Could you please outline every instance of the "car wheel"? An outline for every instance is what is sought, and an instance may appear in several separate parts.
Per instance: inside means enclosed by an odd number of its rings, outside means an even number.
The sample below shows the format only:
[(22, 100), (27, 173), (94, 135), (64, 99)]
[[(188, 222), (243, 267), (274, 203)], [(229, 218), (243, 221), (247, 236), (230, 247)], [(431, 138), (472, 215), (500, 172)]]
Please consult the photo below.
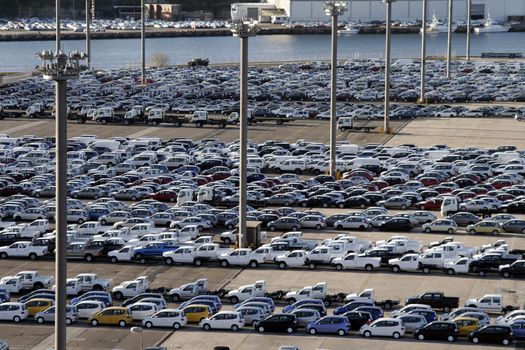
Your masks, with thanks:
[(365, 264), (365, 270), (370, 272), (371, 271), (373, 270), (373, 266), (371, 264), (367, 264), (366, 266)]
[(503, 277), (507, 278), (511, 277), (510, 276), (509, 272), (505, 271), (503, 274)]
[(343, 226), (341, 225), (337, 225), (336, 229), (337, 228), (339, 230), (343, 230)]
[(279, 264), (279, 268), (284, 269), (286, 268), (286, 263), (284, 262), (280, 262)]
[(93, 256), (89, 254), (84, 257), (86, 258), (84, 258), (86, 262), (92, 262), (93, 260)]
[(269, 229), (271, 231), (275, 231), (276, 230), (275, 226), (270, 226)]
[(118, 324), (120, 327), (125, 327), (127, 325), (125, 321), (124, 320), (120, 320)]
[(447, 305), (446, 304), (443, 308), (443, 312), (445, 313), (449, 313), (450, 311), (450, 307)]
[(469, 230), (469, 234), (474, 235), (472, 234), (476, 234), (476, 231), (474, 229), (470, 229), (472, 230)]
[(258, 266), (258, 262), (256, 261), (251, 261), (249, 264), (250, 267), (253, 268), (257, 268)]
[(395, 264), (392, 268), (392, 272), (396, 273), (400, 271), (400, 267), (396, 265)]
[(486, 273), (484, 272), (486, 271), (479, 271), (478, 274), (480, 277), (484, 277)]
[(346, 333), (343, 329), (339, 329), (341, 330), (338, 330), (338, 335), (342, 336), (346, 335)]
[(476, 344), (479, 343), (479, 338), (475, 337), (473, 337), (471, 341)]
[(115, 292), (114, 295), (115, 299), (120, 300), (123, 298), (123, 294), (120, 292)]
[(72, 320), (70, 318), (66, 318), (66, 325), (71, 325), (72, 324)]
[(232, 325), (231, 328), (232, 331), (237, 332), (239, 330), (239, 326), (237, 325)]
[(455, 273), (456, 272), (452, 269), (448, 269), (447, 272), (448, 275), (454, 275)]
[(316, 268), (316, 264), (314, 263), (310, 263), (309, 262), (308, 267), (310, 270), (314, 270)]
[(425, 234), (426, 233), (430, 233), (431, 231), (432, 230), (428, 227), (424, 229)]
[(200, 266), (202, 265), (202, 261), (200, 259), (196, 259), (194, 262), (195, 266)]
[(424, 267), (422, 270), (424, 274), (429, 274), (430, 273), (430, 269), (428, 267)]
[(492, 230), (492, 235), (497, 235), (500, 233), (496, 230), (494, 230), (493, 232)]
[(293, 328), (289, 327), (288, 327), (286, 331), (288, 334), (292, 334), (293, 332)]
[(323, 227), (319, 224), (318, 223), (315, 227), (316, 230), (321, 230), (322, 228)]
[(177, 330), (181, 328), (181, 325), (177, 322), (176, 321), (173, 325), (173, 327), (176, 331)]
[(339, 203), (338, 206), (340, 208), (344, 208), (344, 203)]
[(311, 335), (315, 335), (317, 332), (315, 328), (311, 328), (309, 331), (309, 332)]
[(336, 270), (340, 270), (339, 271), (343, 270), (343, 265), (342, 264), (338, 264), (335, 266)]
[(233, 304), (237, 304), (239, 302), (239, 298), (235, 296), (233, 296), (230, 298), (230, 302)]
[(297, 231), (298, 229), (298, 227), (296, 226), (292, 226), (291, 229), (293, 231)]
[(177, 294), (173, 294), (171, 297), (171, 298), (173, 302), (177, 302), (181, 300), (180, 296)]
[(225, 244), (230, 245), (232, 242), (230, 238), (225, 238), (224, 241)]
[(145, 327), (148, 328), (148, 329), (153, 327), (153, 326), (152, 322), (149, 321), (145, 323)]
[(96, 319), (92, 319), (90, 323), (91, 323), (91, 326), (97, 326), (98, 325), (98, 321)]
[(205, 324), (202, 326), (203, 330), (209, 331), (210, 329), (211, 331), (211, 326), (209, 324)]
[(418, 336), (418, 340), (424, 340), (425, 338), (423, 334), (419, 334)]
[(117, 263), (118, 261), (119, 260), (115, 257), (111, 257), (110, 261), (113, 263)]
[(165, 259), (165, 264), (168, 265), (172, 265), (173, 263), (173, 259), (168, 257), (168, 258)]
[(42, 324), (44, 323), (44, 318), (42, 317), (38, 317), (36, 320), (37, 323)]
[(228, 267), (229, 265), (228, 261), (224, 260), (221, 260), (221, 266), (224, 267)]
[(29, 255), (29, 259), (32, 260), (36, 260), (37, 258), (37, 257), (36, 253), (30, 253)]
[(454, 234), (454, 229), (450, 228), (447, 230), (448, 235), (449, 234)]
[(399, 339), (401, 335), (399, 334), (401, 333), (395, 332), (393, 334), (393, 338), (395, 339)]
[(448, 336), (447, 340), (450, 342), (453, 342), (457, 339), (453, 336)]
[(503, 339), (502, 343), (503, 345), (507, 345), (511, 342), (507, 339)]
[(370, 338), (372, 335), (370, 331), (365, 331), (363, 334), (365, 337)]
[(264, 327), (261, 326), (257, 328), (257, 331), (261, 333), (264, 333), (265, 330)]
[(401, 209), (404, 210), (408, 209), (407, 208), (407, 206), (403, 204), (402, 206), (401, 204)]
[(463, 206), (463, 207), (458, 208), (461, 210), (459, 211), (466, 211), (466, 207)]
[(77, 220), (77, 223), (80, 224), (84, 223), (84, 220), (81, 218)]

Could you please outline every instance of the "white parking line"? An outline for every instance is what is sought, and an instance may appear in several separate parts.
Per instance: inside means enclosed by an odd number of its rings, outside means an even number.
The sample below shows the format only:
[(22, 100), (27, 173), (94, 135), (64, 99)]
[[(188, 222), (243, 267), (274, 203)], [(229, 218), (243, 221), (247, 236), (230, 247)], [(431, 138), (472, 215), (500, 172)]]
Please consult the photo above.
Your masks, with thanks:
[(134, 138), (138, 138), (146, 135), (152, 133), (158, 129), (154, 127), (148, 127), (150, 128), (142, 129), (142, 130), (137, 132), (130, 135), (128, 135), (128, 137), (134, 139)]
[(38, 122), (26, 122), (22, 124), (15, 127), (9, 128), (1, 131), (3, 132), (1, 133), (8, 134), (20, 131), (26, 129), (41, 125), (50, 122), (48, 121), (40, 121)]

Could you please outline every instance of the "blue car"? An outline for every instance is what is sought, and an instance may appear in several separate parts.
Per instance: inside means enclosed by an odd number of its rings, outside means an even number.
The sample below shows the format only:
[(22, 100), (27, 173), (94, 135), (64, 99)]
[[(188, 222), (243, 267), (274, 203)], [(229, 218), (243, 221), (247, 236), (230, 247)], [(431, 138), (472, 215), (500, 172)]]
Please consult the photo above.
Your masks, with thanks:
[(437, 320), (437, 316), (436, 312), (432, 310), (420, 309), (409, 311), (408, 314), (414, 314), (424, 316), (427, 322), (428, 323), (429, 323)]
[(213, 301), (217, 305), (219, 309), (222, 308), (222, 303), (219, 297), (215, 295), (199, 295), (181, 304), (181, 308), (185, 307), (187, 305), (196, 303), (196, 301), (209, 300)]
[(380, 307), (374, 306), (361, 306), (357, 308), (356, 307), (355, 311), (361, 311), (370, 313), (374, 320), (384, 317), (383, 311)]
[(360, 307), (368, 306), (372, 307), (376, 305), (372, 302), (362, 301), (354, 301), (349, 303), (348, 303), (340, 307), (337, 307), (334, 311), (334, 315), (341, 315), (349, 311), (352, 311)]
[[(252, 297), (241, 303), (235, 304), (233, 308), (235, 310), (247, 303), (254, 302), (260, 302), (267, 303), (270, 307), (272, 314), (275, 310), (275, 304), (272, 298), (266, 297)], [(283, 312), (287, 313), (289, 312), (285, 311)]]
[(283, 309), (283, 313), (289, 313), (299, 307), (306, 304), (324, 304), (324, 302), (322, 300), (318, 299), (305, 299), (297, 301), (295, 303), (288, 305), (286, 305)]
[(98, 221), (100, 217), (104, 215), (108, 215), (110, 212), (110, 210), (105, 208), (92, 208), (87, 210), (88, 220), (91, 221)]
[(6, 289), (0, 288), (0, 302), (8, 302), (10, 299), (10, 292)]
[(349, 333), (351, 326), (349, 321), (347, 317), (341, 316), (326, 316), (321, 318), (314, 322), (310, 323), (306, 326), (306, 332), (314, 335), (318, 333), (322, 333), (337, 334), (343, 336)]
[(99, 298), (99, 297), (103, 299), (105, 298), (105, 300), (100, 300), (101, 301), (102, 301), (108, 306), (112, 304), (112, 298), (110, 293), (105, 291), (90, 291), (78, 297), (76, 297), (71, 300), (71, 305), (75, 305), (82, 301), (89, 300), (99, 300), (94, 298)]
[(168, 244), (165, 242), (151, 242), (143, 246), (134, 250), (134, 254), (133, 259), (137, 260), (141, 263), (146, 263), (147, 259), (162, 258), (164, 253), (166, 252), (175, 250), (181, 246), (177, 245)]
[(190, 305), (205, 305), (209, 306), (214, 314), (221, 310), (219, 306), (215, 301), (207, 299), (201, 299), (199, 300), (189, 301), (185, 303), (181, 304), (180, 308), (183, 308)]
[(511, 327), (515, 338), (518, 339), (525, 339), (525, 320), (516, 320), (510, 323), (510, 327)]

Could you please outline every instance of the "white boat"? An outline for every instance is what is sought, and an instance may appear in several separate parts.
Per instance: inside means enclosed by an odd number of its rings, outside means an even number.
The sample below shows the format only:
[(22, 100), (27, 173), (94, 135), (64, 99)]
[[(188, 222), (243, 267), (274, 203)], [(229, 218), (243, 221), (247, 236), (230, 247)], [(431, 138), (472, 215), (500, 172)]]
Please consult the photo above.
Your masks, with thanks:
[(360, 30), (360, 27), (352, 24), (347, 24), (344, 29), (340, 30), (338, 30), (338, 35), (354, 34), (358, 34)]
[[(440, 22), (435, 15), (432, 16), (432, 20), (430, 23), (426, 28), (427, 33), (443, 33), (448, 32), (448, 25), (441, 22)], [(452, 26), (452, 31), (454, 32), (457, 28), (457, 27), (454, 23)], [(422, 33), (424, 29), (420, 28), (420, 33)]]
[(495, 22), (493, 22), (490, 16), (490, 14), (489, 13), (486, 20), (481, 27), (477, 27), (473, 29), (476, 34), (484, 33), (501, 32), (508, 32), (510, 28), (511, 27)]

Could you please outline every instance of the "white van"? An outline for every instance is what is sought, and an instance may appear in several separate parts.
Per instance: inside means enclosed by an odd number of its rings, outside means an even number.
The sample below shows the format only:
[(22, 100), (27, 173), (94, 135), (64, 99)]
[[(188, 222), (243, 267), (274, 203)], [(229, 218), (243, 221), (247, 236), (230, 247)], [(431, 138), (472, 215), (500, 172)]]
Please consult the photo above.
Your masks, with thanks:
[(379, 159), (375, 158), (357, 158), (350, 160), (348, 163), (348, 167), (352, 170), (354, 170), (360, 168), (364, 166), (369, 166), (371, 165), (376, 166), (380, 166), (381, 164)]
[(497, 162), (505, 164), (514, 159), (518, 159), (520, 158), (520, 154), (517, 152), (497, 152), (492, 155), (492, 156)]
[(120, 147), (120, 142), (119, 142), (115, 140), (103, 139), (98, 139), (100, 140), (95, 140), (90, 146), (90, 148), (100, 147), (104, 147), (109, 149), (112, 151), (118, 150)]
[(450, 154), (450, 151), (448, 150), (434, 150), (432, 151), (428, 151), (424, 153), (424, 156), (427, 158), (434, 160), (438, 160), (445, 156)]
[(354, 144), (346, 144), (342, 145), (337, 145), (335, 150), (341, 154), (357, 154), (359, 150), (359, 146)]

